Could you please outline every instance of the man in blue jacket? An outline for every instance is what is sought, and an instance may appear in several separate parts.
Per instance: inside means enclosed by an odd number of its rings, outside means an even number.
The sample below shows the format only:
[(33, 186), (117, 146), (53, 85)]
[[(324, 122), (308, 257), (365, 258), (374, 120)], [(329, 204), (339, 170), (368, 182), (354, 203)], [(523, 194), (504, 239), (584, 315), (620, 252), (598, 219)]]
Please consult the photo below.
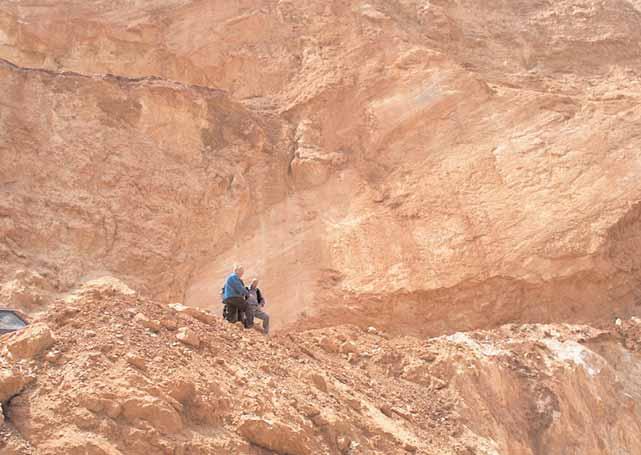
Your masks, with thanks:
[(223, 299), (223, 303), (229, 307), (232, 311), (234, 310), (238, 312), (238, 317), (243, 323), (246, 329), (252, 326), (252, 321), (249, 315), (246, 299), (248, 292), (241, 279), (244, 272), (242, 265), (236, 265), (232, 273), (227, 278), (224, 286)]

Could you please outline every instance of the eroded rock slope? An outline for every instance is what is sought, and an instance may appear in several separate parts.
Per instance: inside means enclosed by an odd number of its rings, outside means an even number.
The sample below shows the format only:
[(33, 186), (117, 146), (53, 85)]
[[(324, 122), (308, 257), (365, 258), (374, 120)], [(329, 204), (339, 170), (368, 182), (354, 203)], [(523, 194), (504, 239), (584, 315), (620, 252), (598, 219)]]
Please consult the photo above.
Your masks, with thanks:
[(226, 454), (230, 453), (333, 454), (569, 454), (636, 453), (640, 441), (639, 353), (641, 323), (636, 318), (608, 332), (577, 325), (505, 325), (496, 330), (461, 333), (426, 340), (413, 337), (393, 337), (378, 328), (363, 329), (348, 325), (265, 338), (259, 331), (246, 331), (207, 312), (179, 304), (162, 305), (141, 296), (116, 279), (104, 278), (87, 283), (53, 304), (49, 315), (20, 333), (3, 337), (0, 389), (4, 417), (0, 445), (4, 454)]

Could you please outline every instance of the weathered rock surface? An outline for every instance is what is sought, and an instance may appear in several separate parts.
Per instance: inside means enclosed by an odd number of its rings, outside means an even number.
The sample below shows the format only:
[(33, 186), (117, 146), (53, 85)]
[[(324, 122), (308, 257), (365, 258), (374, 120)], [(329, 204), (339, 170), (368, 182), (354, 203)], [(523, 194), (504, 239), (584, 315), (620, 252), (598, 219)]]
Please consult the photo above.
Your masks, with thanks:
[[(110, 270), (151, 294), (180, 298), (191, 306), (210, 307), (231, 264), (240, 260), (263, 279), (275, 326), (312, 315), (307, 327), (332, 324), (339, 319), (401, 333), (433, 334), (491, 326), (508, 320), (588, 322), (632, 314), (638, 301), (639, 259), (637, 254), (641, 193), (637, 144), (640, 132), (641, 12), (636, 2), (579, 0), (561, 3), (485, 2), (429, 3), (411, 0), (388, 2), (243, 2), (221, 6), (165, 0), (152, 7), (144, 3), (71, 0), (42, 8), (22, 1), (0, 4), (0, 75), (8, 99), (0, 107), (0, 179), (5, 197), (0, 204), (0, 254), (3, 274), (38, 262), (38, 269), (67, 288), (81, 279)], [(297, 280), (283, 280), (295, 267)]]
[(272, 421), (268, 419), (248, 416), (242, 419), (242, 422), (238, 429), (240, 434), (253, 444), (275, 452), (287, 455), (306, 455), (314, 453), (311, 447), (308, 439), (303, 431), (295, 429), (288, 425), (281, 422)]
[[(497, 1), (305, 1), (241, 0), (237, 2), (86, 0), (33, 2), (0, 2), (0, 306), (15, 306), (33, 316), (33, 326), (2, 338), (0, 362), (0, 452), (4, 454), (199, 454), (260, 453), (439, 454), (633, 454), (641, 446), (640, 313), (641, 248), (641, 7), (637, 0)], [(276, 331), (270, 339), (220, 320), (220, 281), (238, 261), (260, 279)]]
[(174, 433), (180, 431), (183, 426), (180, 415), (170, 405), (155, 397), (132, 397), (123, 402), (122, 407), (123, 416), (130, 421), (135, 422), (138, 418), (148, 422), (159, 431), (163, 433)]
[(0, 403), (5, 402), (22, 391), (22, 390), (33, 378), (26, 376), (19, 371), (13, 370), (9, 368), (0, 370)]
[(187, 327), (179, 328), (176, 337), (178, 340), (186, 344), (197, 348), (200, 344), (200, 340), (197, 334), (191, 329)]
[(6, 352), (15, 359), (32, 359), (36, 357), (55, 343), (55, 340), (51, 331), (47, 325), (42, 323), (37, 323), (18, 331), (4, 336), (2, 350)]
[[(266, 450), (286, 454), (346, 453), (361, 454), (439, 454), (568, 453), (572, 451), (599, 454), (633, 451), (641, 442), (639, 379), (640, 320), (626, 318), (606, 331), (578, 325), (508, 324), (493, 330), (468, 332), (426, 339), (411, 337), (383, 337), (351, 325), (271, 336), (267, 341), (261, 333), (216, 319), (212, 324), (193, 319), (189, 327), (203, 342), (197, 351), (175, 341), (176, 332), (163, 327), (156, 334), (137, 323), (127, 311), (133, 306), (153, 320), (175, 317), (175, 311), (163, 304), (121, 292), (99, 294), (91, 291), (95, 284), (89, 282), (72, 294), (83, 310), (71, 320), (56, 321), (56, 315), (68, 304), (69, 296), (52, 304), (46, 322), (57, 332), (57, 345), (67, 361), (57, 365), (37, 356), (32, 362), (3, 358), (8, 380), (0, 379), (0, 389), (10, 401), (4, 403), (10, 423), (0, 430), (0, 448), (8, 453), (63, 453), (108, 453), (147, 454), (159, 450), (170, 453), (261, 453)], [(319, 342), (323, 337), (354, 342), (360, 354), (352, 364), (343, 354), (324, 351)], [(96, 332), (96, 337), (78, 340), (76, 324)], [(131, 368), (130, 358), (143, 359), (146, 368)], [(17, 374), (24, 378), (36, 378), (27, 387)], [(8, 447), (25, 448), (11, 452)], [(590, 427), (589, 436), (581, 429)]]

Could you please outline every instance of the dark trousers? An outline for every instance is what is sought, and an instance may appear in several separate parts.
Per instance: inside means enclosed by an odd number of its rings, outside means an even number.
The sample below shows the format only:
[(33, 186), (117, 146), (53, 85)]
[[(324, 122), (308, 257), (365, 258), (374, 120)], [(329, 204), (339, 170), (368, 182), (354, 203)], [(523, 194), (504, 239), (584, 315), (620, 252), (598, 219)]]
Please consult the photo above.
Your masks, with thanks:
[(246, 301), (243, 297), (235, 296), (224, 299), (223, 303), (229, 307), (233, 311), (237, 311), (238, 316), (238, 320), (242, 321), (245, 328), (250, 328), (253, 324), (253, 318), (248, 309), (248, 305)]

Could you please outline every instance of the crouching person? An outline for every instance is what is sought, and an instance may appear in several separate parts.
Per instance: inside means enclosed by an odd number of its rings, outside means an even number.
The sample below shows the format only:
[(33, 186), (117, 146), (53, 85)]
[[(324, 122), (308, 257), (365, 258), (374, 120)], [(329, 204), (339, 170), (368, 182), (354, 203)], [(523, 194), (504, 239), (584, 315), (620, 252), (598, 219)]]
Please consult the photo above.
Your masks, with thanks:
[(247, 288), (248, 294), (247, 300), (248, 310), (254, 317), (263, 320), (263, 331), (266, 336), (269, 332), (269, 315), (264, 311), (265, 301), (258, 287), (258, 279), (254, 278), (251, 282), (250, 287)]
[(242, 321), (245, 328), (251, 328), (253, 321), (249, 313), (246, 298), (249, 294), (243, 283), (241, 278), (244, 272), (243, 266), (237, 265), (234, 269), (233, 273), (228, 276), (225, 283), (223, 294), (223, 303), (231, 311), (237, 312), (237, 318)]

